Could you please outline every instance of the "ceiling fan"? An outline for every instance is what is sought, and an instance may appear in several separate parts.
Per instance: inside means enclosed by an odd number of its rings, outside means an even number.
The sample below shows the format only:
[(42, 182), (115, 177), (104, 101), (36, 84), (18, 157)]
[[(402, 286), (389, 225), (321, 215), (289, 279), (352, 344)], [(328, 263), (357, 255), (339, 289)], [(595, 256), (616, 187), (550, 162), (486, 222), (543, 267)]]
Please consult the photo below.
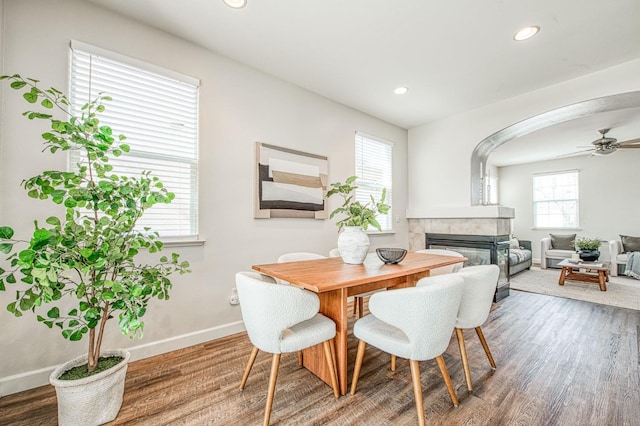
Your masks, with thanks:
[(606, 135), (611, 129), (606, 128), (598, 130), (601, 136), (600, 138), (593, 141), (591, 148), (578, 153), (587, 152), (592, 152), (591, 156), (596, 155), (608, 155), (620, 149), (633, 148), (640, 148), (640, 138), (623, 141), (618, 142), (616, 138), (608, 137)]

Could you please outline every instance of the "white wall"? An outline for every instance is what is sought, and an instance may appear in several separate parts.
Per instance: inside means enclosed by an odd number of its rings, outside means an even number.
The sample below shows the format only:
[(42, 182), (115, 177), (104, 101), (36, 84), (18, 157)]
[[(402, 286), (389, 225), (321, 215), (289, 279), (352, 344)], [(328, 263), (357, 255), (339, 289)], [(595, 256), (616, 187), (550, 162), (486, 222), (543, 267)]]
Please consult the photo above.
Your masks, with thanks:
[(469, 206), (471, 197), (470, 188), (470, 161), (472, 152), (479, 142), (496, 132), (524, 119), (570, 104), (598, 97), (631, 91), (640, 90), (640, 58), (633, 61), (576, 79), (568, 81), (501, 102), (463, 113), (409, 130), (409, 160), (408, 165), (409, 177), (407, 217), (421, 218), (433, 206)]
[[(85, 1), (65, 0), (4, 0), (4, 26), (0, 39), (4, 41), (2, 74), (16, 73), (42, 80), (41, 85), (66, 90), (68, 81), (69, 41), (75, 39), (177, 71), (200, 79), (200, 233), (207, 243), (202, 246), (173, 248), (192, 264), (193, 274), (175, 278), (171, 300), (154, 302), (147, 315), (144, 340), (131, 340), (120, 335), (115, 320), (104, 347), (133, 348), (134, 359), (159, 353), (242, 330), (240, 308), (228, 304), (235, 272), (250, 269), (252, 264), (274, 262), (279, 254), (289, 251), (313, 251), (326, 253), (336, 245), (337, 231), (334, 221), (303, 219), (253, 219), (254, 168), (254, 140), (328, 156), (330, 181), (343, 180), (354, 173), (354, 134), (360, 131), (394, 142), (394, 167), (393, 210), (400, 216), (395, 235), (372, 236), (372, 248), (383, 246), (408, 247), (407, 223), (405, 219), (407, 176), (407, 131), (202, 49), (197, 46), (105, 11)], [(46, 169), (65, 169), (66, 156), (42, 154), (40, 135), (44, 130), (20, 115), (27, 108), (19, 93), (7, 89), (3, 91), (0, 137), (0, 224), (13, 226), (19, 236), (28, 237), (34, 218), (44, 219), (53, 212), (48, 203), (30, 200), (19, 186), (21, 181)], [(4, 308), (13, 298), (13, 291), (0, 293), (0, 321), (2, 325), (0, 375), (0, 396), (45, 383), (50, 368), (85, 351), (86, 342), (70, 343), (29, 316), (14, 318)], [(338, 200), (331, 200), (330, 209), (337, 207)], [(221, 13), (230, 13), (221, 3)]]
[[(640, 162), (640, 151), (629, 149), (619, 151), (608, 156), (591, 157), (587, 156), (573, 157), (499, 168), (500, 178), (500, 199), (502, 203), (515, 208), (515, 218), (513, 222), (513, 233), (518, 238), (532, 241), (533, 257), (537, 262), (540, 258), (540, 239), (551, 234), (569, 234), (576, 233), (580, 236), (597, 237), (603, 240), (619, 239), (619, 234), (636, 236), (640, 236), (640, 199), (637, 195), (638, 181), (638, 166)], [(532, 176), (536, 173), (554, 172), (565, 170), (579, 170), (579, 230), (565, 230), (533, 229), (532, 188)], [(602, 259), (608, 258), (608, 248)]]

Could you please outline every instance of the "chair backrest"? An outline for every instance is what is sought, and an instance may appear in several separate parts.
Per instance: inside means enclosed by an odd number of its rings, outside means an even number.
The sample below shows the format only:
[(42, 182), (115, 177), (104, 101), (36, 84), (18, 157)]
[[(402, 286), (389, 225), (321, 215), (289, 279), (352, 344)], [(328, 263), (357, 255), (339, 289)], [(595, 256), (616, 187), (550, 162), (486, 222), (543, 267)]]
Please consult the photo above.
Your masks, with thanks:
[(420, 281), (427, 285), (388, 291), (379, 292), (372, 295), (369, 302), (369, 310), (376, 318), (401, 330), (409, 339), (411, 359), (421, 361), (435, 358), (441, 354), (447, 349), (455, 323), (464, 285), (463, 279), (455, 274), (449, 274), (440, 276), (424, 278)]
[[(434, 276), (452, 273), (454, 273), (458, 271), (462, 268), (464, 263), (460, 262), (455, 264), (433, 269), (430, 272), (430, 276)], [(425, 253), (430, 254), (450, 256), (459, 257), (464, 257), (463, 255), (457, 252), (452, 250), (440, 249), (423, 249), (415, 251), (418, 253)]]
[(456, 328), (473, 328), (483, 325), (489, 314), (491, 307), (499, 276), (499, 266), (492, 264), (489, 265), (480, 265), (465, 267), (455, 274), (463, 278), (464, 282), (464, 291), (456, 323)]
[[(327, 257), (325, 256), (311, 252), (292, 252), (283, 254), (278, 258), (277, 263), (282, 263), (298, 261), (312, 260), (319, 259), (323, 259)], [(290, 285), (290, 283), (286, 281), (280, 279), (276, 279), (277, 283), (283, 285)]]
[(263, 351), (271, 353), (280, 353), (280, 341), (283, 332), (294, 325), (314, 317), (319, 312), (319, 299), (317, 295), (297, 287), (277, 285), (271, 277), (254, 272), (238, 272), (235, 278), (242, 316), (249, 337), (254, 346)]
[(293, 252), (289, 253), (286, 253), (280, 256), (277, 261), (279, 263), (283, 263), (288, 262), (309, 260), (322, 259), (327, 257), (320, 254), (309, 252)]
[(332, 248), (329, 253), (329, 257), (340, 257), (341, 255), (338, 248)]

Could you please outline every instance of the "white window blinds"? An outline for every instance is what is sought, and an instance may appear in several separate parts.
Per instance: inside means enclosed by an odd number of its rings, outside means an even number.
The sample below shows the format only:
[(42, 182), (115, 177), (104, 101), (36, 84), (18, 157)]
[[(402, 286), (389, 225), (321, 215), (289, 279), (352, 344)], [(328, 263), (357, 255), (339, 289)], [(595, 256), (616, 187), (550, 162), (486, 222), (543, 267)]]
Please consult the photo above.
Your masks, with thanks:
[[(176, 195), (171, 204), (156, 204), (138, 221), (136, 229), (149, 227), (164, 237), (197, 237), (198, 227), (198, 189), (197, 182), (198, 148), (198, 80), (78, 42), (72, 42), (70, 96), (74, 114), (79, 114), (82, 106), (101, 92), (113, 98), (107, 105), (101, 119), (104, 124), (112, 127), (114, 134), (124, 134), (131, 148), (130, 152), (110, 162), (116, 173), (138, 177), (141, 172), (150, 170), (153, 176), (157, 176), (168, 190)], [(71, 156), (71, 167), (75, 167), (79, 159)]]
[[(362, 203), (371, 203), (370, 196), (372, 195), (376, 201), (380, 200), (382, 189), (386, 187), (387, 193), (385, 201), (388, 205), (392, 205), (392, 160), (393, 144), (384, 140), (367, 135), (356, 131), (355, 142), (356, 174), (358, 178), (356, 182), (358, 188), (356, 191), (356, 199)], [(387, 215), (377, 215), (376, 218), (380, 224), (383, 231), (391, 231), (393, 213), (391, 209)]]

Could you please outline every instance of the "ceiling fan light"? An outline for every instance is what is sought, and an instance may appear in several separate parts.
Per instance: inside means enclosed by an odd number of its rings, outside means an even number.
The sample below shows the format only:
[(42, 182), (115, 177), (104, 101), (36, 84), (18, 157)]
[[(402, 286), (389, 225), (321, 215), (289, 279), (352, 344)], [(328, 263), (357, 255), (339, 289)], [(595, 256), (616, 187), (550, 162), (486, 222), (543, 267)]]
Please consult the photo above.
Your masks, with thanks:
[(517, 41), (521, 41), (526, 40), (532, 37), (538, 33), (540, 29), (540, 27), (536, 26), (528, 26), (523, 28), (516, 33), (513, 38)]
[(228, 7), (239, 9), (245, 7), (247, 3), (247, 0), (223, 0), (223, 1)]
[(608, 155), (616, 151), (616, 149), (614, 148), (612, 149), (599, 149), (593, 152), (593, 155), (604, 156), (604, 155)]

